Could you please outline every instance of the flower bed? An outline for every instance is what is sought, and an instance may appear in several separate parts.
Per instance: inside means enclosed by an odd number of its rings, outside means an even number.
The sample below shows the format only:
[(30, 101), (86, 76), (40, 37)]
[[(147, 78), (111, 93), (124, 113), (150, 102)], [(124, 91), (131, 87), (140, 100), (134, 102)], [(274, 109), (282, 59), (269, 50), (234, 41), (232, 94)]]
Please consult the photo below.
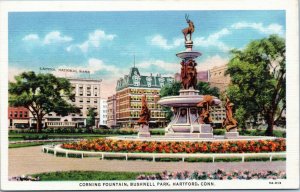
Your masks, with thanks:
[(140, 175), (135, 179), (140, 180), (170, 180), (174, 179), (181, 180), (206, 180), (210, 179), (217, 180), (227, 180), (238, 179), (242, 180), (263, 179), (286, 179), (286, 173), (283, 171), (246, 171), (248, 170), (242, 171), (238, 171), (226, 172), (222, 170), (219, 169), (213, 172), (202, 172), (198, 171), (190, 172), (186, 171), (182, 172), (169, 172), (165, 171), (162, 173), (150, 175)]
[(119, 140), (114, 140), (108, 139), (101, 138), (97, 139), (89, 140), (78, 141), (80, 142), (66, 143), (62, 144), (62, 148), (75, 150), (90, 151), (115, 152), (128, 152), (135, 153), (139, 152), (154, 153), (249, 153), (272, 152), (286, 151), (286, 143), (285, 139), (266, 140), (248, 141), (211, 141), (194, 142), (182, 141), (167, 141), (163, 142), (155, 141), (141, 141)]

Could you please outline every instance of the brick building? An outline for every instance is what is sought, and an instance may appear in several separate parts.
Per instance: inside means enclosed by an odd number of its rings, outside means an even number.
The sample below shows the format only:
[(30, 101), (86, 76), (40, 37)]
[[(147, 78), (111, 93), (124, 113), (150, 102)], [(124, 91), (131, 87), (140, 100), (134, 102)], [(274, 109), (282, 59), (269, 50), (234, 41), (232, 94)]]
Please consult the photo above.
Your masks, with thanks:
[[(160, 90), (164, 85), (172, 83), (175, 79), (171, 77), (164, 77), (159, 74), (155, 76), (150, 75), (148, 76), (141, 75), (137, 67), (133, 67), (130, 69), (130, 73), (117, 81), (116, 94), (116, 122), (117, 126), (124, 127), (133, 127), (136, 123), (139, 118), (139, 114), (141, 109), (141, 98), (144, 93), (147, 97), (148, 106), (151, 112), (150, 126), (157, 127), (162, 127), (166, 126), (167, 122), (165, 118), (167, 114), (157, 102), (159, 99), (159, 94)], [(113, 117), (110, 111), (108, 116)]]
[(29, 110), (23, 107), (9, 107), (8, 109), (8, 113), (9, 127), (12, 128), (28, 128), (29, 126)]

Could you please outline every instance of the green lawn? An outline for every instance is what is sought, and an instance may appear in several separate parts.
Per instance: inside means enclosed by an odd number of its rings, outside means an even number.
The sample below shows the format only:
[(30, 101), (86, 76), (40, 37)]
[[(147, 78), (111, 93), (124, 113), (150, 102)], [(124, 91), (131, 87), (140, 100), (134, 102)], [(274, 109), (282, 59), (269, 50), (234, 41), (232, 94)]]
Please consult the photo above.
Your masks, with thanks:
[(27, 147), (38, 146), (46, 144), (46, 142), (42, 142), (36, 143), (38, 142), (34, 142), (32, 143), (23, 143), (13, 144), (9, 144), (9, 148), (16, 148)]
[(132, 172), (112, 172), (92, 171), (68, 171), (64, 172), (54, 172), (46, 173), (34, 174), (30, 176), (36, 177), (40, 177), (41, 182), (42, 181), (86, 181), (105, 180), (135, 180), (137, 176), (141, 175), (142, 174), (149, 175), (154, 174), (156, 173), (152, 173)]
[(24, 140), (23, 136), (29, 136), (44, 135), (48, 135), (48, 138), (51, 139), (72, 139), (70, 138), (77, 139), (82, 139), (80, 138), (88, 139), (92, 139), (102, 137), (115, 136), (117, 135), (113, 135), (95, 134), (63, 134), (59, 133), (59, 134), (52, 133), (48, 134), (44, 134), (28, 133), (17, 134), (15, 133), (10, 133), (9, 136), (9, 141), (17, 141)]

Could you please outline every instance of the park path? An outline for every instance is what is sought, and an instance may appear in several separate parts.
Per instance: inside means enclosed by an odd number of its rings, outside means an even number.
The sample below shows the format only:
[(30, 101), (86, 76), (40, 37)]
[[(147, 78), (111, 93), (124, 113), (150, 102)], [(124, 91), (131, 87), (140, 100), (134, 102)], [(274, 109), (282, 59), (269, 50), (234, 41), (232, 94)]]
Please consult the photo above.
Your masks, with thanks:
[(98, 171), (108, 171), (115, 172), (113, 171), (136, 172), (161, 172), (165, 170), (172, 171), (181, 171), (185, 170), (192, 171), (196, 170), (207, 171), (213, 171), (217, 169), (224, 169), (225, 171), (236, 170), (278, 170), (285, 171), (286, 164), (285, 161), (267, 162), (236, 162), (226, 163), (222, 162), (210, 163), (199, 163), (177, 162), (152, 162), (135, 160), (137, 161), (113, 160), (101, 160), (98, 158), (86, 158), (82, 159), (74, 158), (56, 157), (51, 154), (46, 154), (41, 151), (41, 146), (34, 146), (36, 147), (15, 148), (9, 149), (9, 177), (45, 172), (64, 171), (75, 170)]

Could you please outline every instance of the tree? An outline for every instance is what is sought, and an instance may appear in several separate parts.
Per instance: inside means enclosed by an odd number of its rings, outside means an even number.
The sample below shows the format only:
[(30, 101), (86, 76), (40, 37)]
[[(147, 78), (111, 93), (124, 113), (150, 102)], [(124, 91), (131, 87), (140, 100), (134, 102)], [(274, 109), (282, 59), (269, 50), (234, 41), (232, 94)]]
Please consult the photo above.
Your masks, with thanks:
[[(166, 85), (160, 90), (160, 97), (173, 96), (179, 95), (179, 92), (181, 88), (181, 83), (179, 82), (174, 82), (174, 83)], [(220, 96), (218, 88), (214, 87), (210, 87), (209, 83), (203, 82), (198, 82), (196, 86), (196, 90), (199, 90), (199, 94), (202, 95), (212, 95), (218, 97)], [(164, 111), (166, 111), (167, 112), (166, 117), (167, 121), (171, 119), (173, 114), (170, 108), (171, 107), (163, 107)]]
[(229, 74), (231, 78), (231, 84), (227, 90), (227, 94), (236, 106), (237, 108), (236, 114), (244, 124), (246, 119), (252, 119), (255, 123), (259, 115), (264, 118), (268, 126), (267, 125), (266, 135), (273, 135), (273, 129), (274, 123), (282, 117), (282, 113), (286, 108), (286, 70), (285, 63), (286, 65), (285, 50), (285, 40), (277, 35), (272, 35), (267, 38), (250, 42), (244, 50), (232, 50), (232, 57), (229, 62), (226, 74)]
[(90, 108), (88, 111), (87, 116), (86, 125), (90, 130), (91, 128), (91, 127), (95, 126), (95, 122), (97, 114), (97, 111), (96, 113), (95, 108)]
[(72, 88), (70, 83), (67, 79), (63, 78), (58, 78), (51, 74), (36, 74), (32, 71), (29, 72), (24, 72), (19, 75), (15, 77), (16, 82), (9, 82), (9, 104), (12, 106), (18, 107), (22, 106), (26, 108), (30, 111), (34, 118), (37, 122), (37, 132), (40, 132), (42, 128), (42, 120), (45, 115), (51, 113), (49, 112), (54, 112), (59, 115), (64, 116), (68, 115), (70, 113), (79, 111), (80, 110), (68, 102), (75, 99), (75, 96), (72, 92)]

